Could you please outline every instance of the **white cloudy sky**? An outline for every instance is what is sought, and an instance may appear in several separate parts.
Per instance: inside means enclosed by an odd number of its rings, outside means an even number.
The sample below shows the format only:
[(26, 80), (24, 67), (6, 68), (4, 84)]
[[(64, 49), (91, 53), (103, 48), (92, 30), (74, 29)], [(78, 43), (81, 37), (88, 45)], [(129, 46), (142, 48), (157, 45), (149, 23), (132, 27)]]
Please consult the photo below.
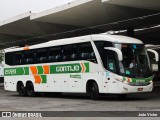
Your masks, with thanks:
[(49, 9), (65, 4), (76, 0), (0, 0), (0, 21), (7, 19), (11, 17), (13, 17), (19, 14), (24, 13), (30, 11), (32, 11), (34, 13)]

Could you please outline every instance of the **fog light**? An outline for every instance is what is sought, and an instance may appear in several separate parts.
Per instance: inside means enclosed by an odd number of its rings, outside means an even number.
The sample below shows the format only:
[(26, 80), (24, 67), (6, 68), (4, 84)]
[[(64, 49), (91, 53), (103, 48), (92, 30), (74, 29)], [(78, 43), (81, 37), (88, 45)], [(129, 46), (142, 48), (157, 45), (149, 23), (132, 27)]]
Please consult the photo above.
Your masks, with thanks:
[(127, 81), (123, 81), (123, 83), (128, 84), (128, 82)]

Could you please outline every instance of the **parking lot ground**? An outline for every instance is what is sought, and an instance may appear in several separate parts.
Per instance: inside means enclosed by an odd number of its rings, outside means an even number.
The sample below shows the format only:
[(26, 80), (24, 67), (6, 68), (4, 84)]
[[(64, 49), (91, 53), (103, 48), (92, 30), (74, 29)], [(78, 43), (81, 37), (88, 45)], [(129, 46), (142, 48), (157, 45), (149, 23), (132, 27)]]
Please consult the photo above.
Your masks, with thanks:
[(83, 94), (63, 94), (59, 96), (54, 96), (42, 95), (44, 94), (34, 97), (22, 97), (18, 96), (18, 93), (16, 92), (5, 91), (1, 85), (0, 90), (0, 111), (160, 111), (160, 89), (156, 89), (151, 93), (130, 94), (124, 99), (119, 99), (117, 96), (113, 95), (105, 95), (101, 97), (100, 98), (100, 99), (95, 101), (90, 99), (89, 95)]

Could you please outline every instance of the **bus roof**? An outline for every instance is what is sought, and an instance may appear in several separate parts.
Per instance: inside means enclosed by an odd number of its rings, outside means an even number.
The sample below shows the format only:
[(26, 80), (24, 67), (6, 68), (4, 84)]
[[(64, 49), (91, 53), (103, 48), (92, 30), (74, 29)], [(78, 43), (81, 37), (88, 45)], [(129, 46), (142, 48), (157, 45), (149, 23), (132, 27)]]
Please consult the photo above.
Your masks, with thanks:
[(54, 40), (47, 42), (39, 44), (34, 45), (27, 47), (11, 48), (6, 49), (4, 50), (5, 52), (20, 51), (24, 50), (28, 48), (29, 49), (33, 49), (47, 47), (62, 45), (71, 44), (84, 42), (91, 41), (109, 41), (115, 43), (119, 43), (134, 44), (143, 44), (142, 41), (141, 41), (137, 39), (125, 36), (117, 35), (111, 35), (97, 34), (93, 34), (95, 35), (90, 35), (78, 37), (68, 38), (56, 40)]
[(109, 41), (115, 43), (119, 43), (134, 44), (143, 44), (143, 42), (135, 38), (125, 36), (119, 35), (109, 35), (99, 34), (97, 35), (91, 35), (91, 36), (93, 40), (93, 41), (98, 40), (102, 40)]

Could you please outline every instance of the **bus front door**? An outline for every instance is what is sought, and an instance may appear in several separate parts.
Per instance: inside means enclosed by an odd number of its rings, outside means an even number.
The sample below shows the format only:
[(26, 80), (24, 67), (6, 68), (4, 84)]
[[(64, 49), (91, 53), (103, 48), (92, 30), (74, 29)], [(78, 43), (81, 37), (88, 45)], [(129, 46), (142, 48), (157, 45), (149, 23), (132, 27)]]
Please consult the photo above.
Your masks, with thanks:
[(106, 65), (105, 65), (108, 71), (106, 73), (106, 80), (105, 80), (107, 85), (107, 89), (108, 93), (117, 93), (118, 89), (118, 87), (117, 80), (115, 80), (115, 76), (117, 71), (116, 65), (117, 67), (116, 62), (116, 56), (115, 52), (107, 50), (106, 55), (105, 59), (106, 57)]

